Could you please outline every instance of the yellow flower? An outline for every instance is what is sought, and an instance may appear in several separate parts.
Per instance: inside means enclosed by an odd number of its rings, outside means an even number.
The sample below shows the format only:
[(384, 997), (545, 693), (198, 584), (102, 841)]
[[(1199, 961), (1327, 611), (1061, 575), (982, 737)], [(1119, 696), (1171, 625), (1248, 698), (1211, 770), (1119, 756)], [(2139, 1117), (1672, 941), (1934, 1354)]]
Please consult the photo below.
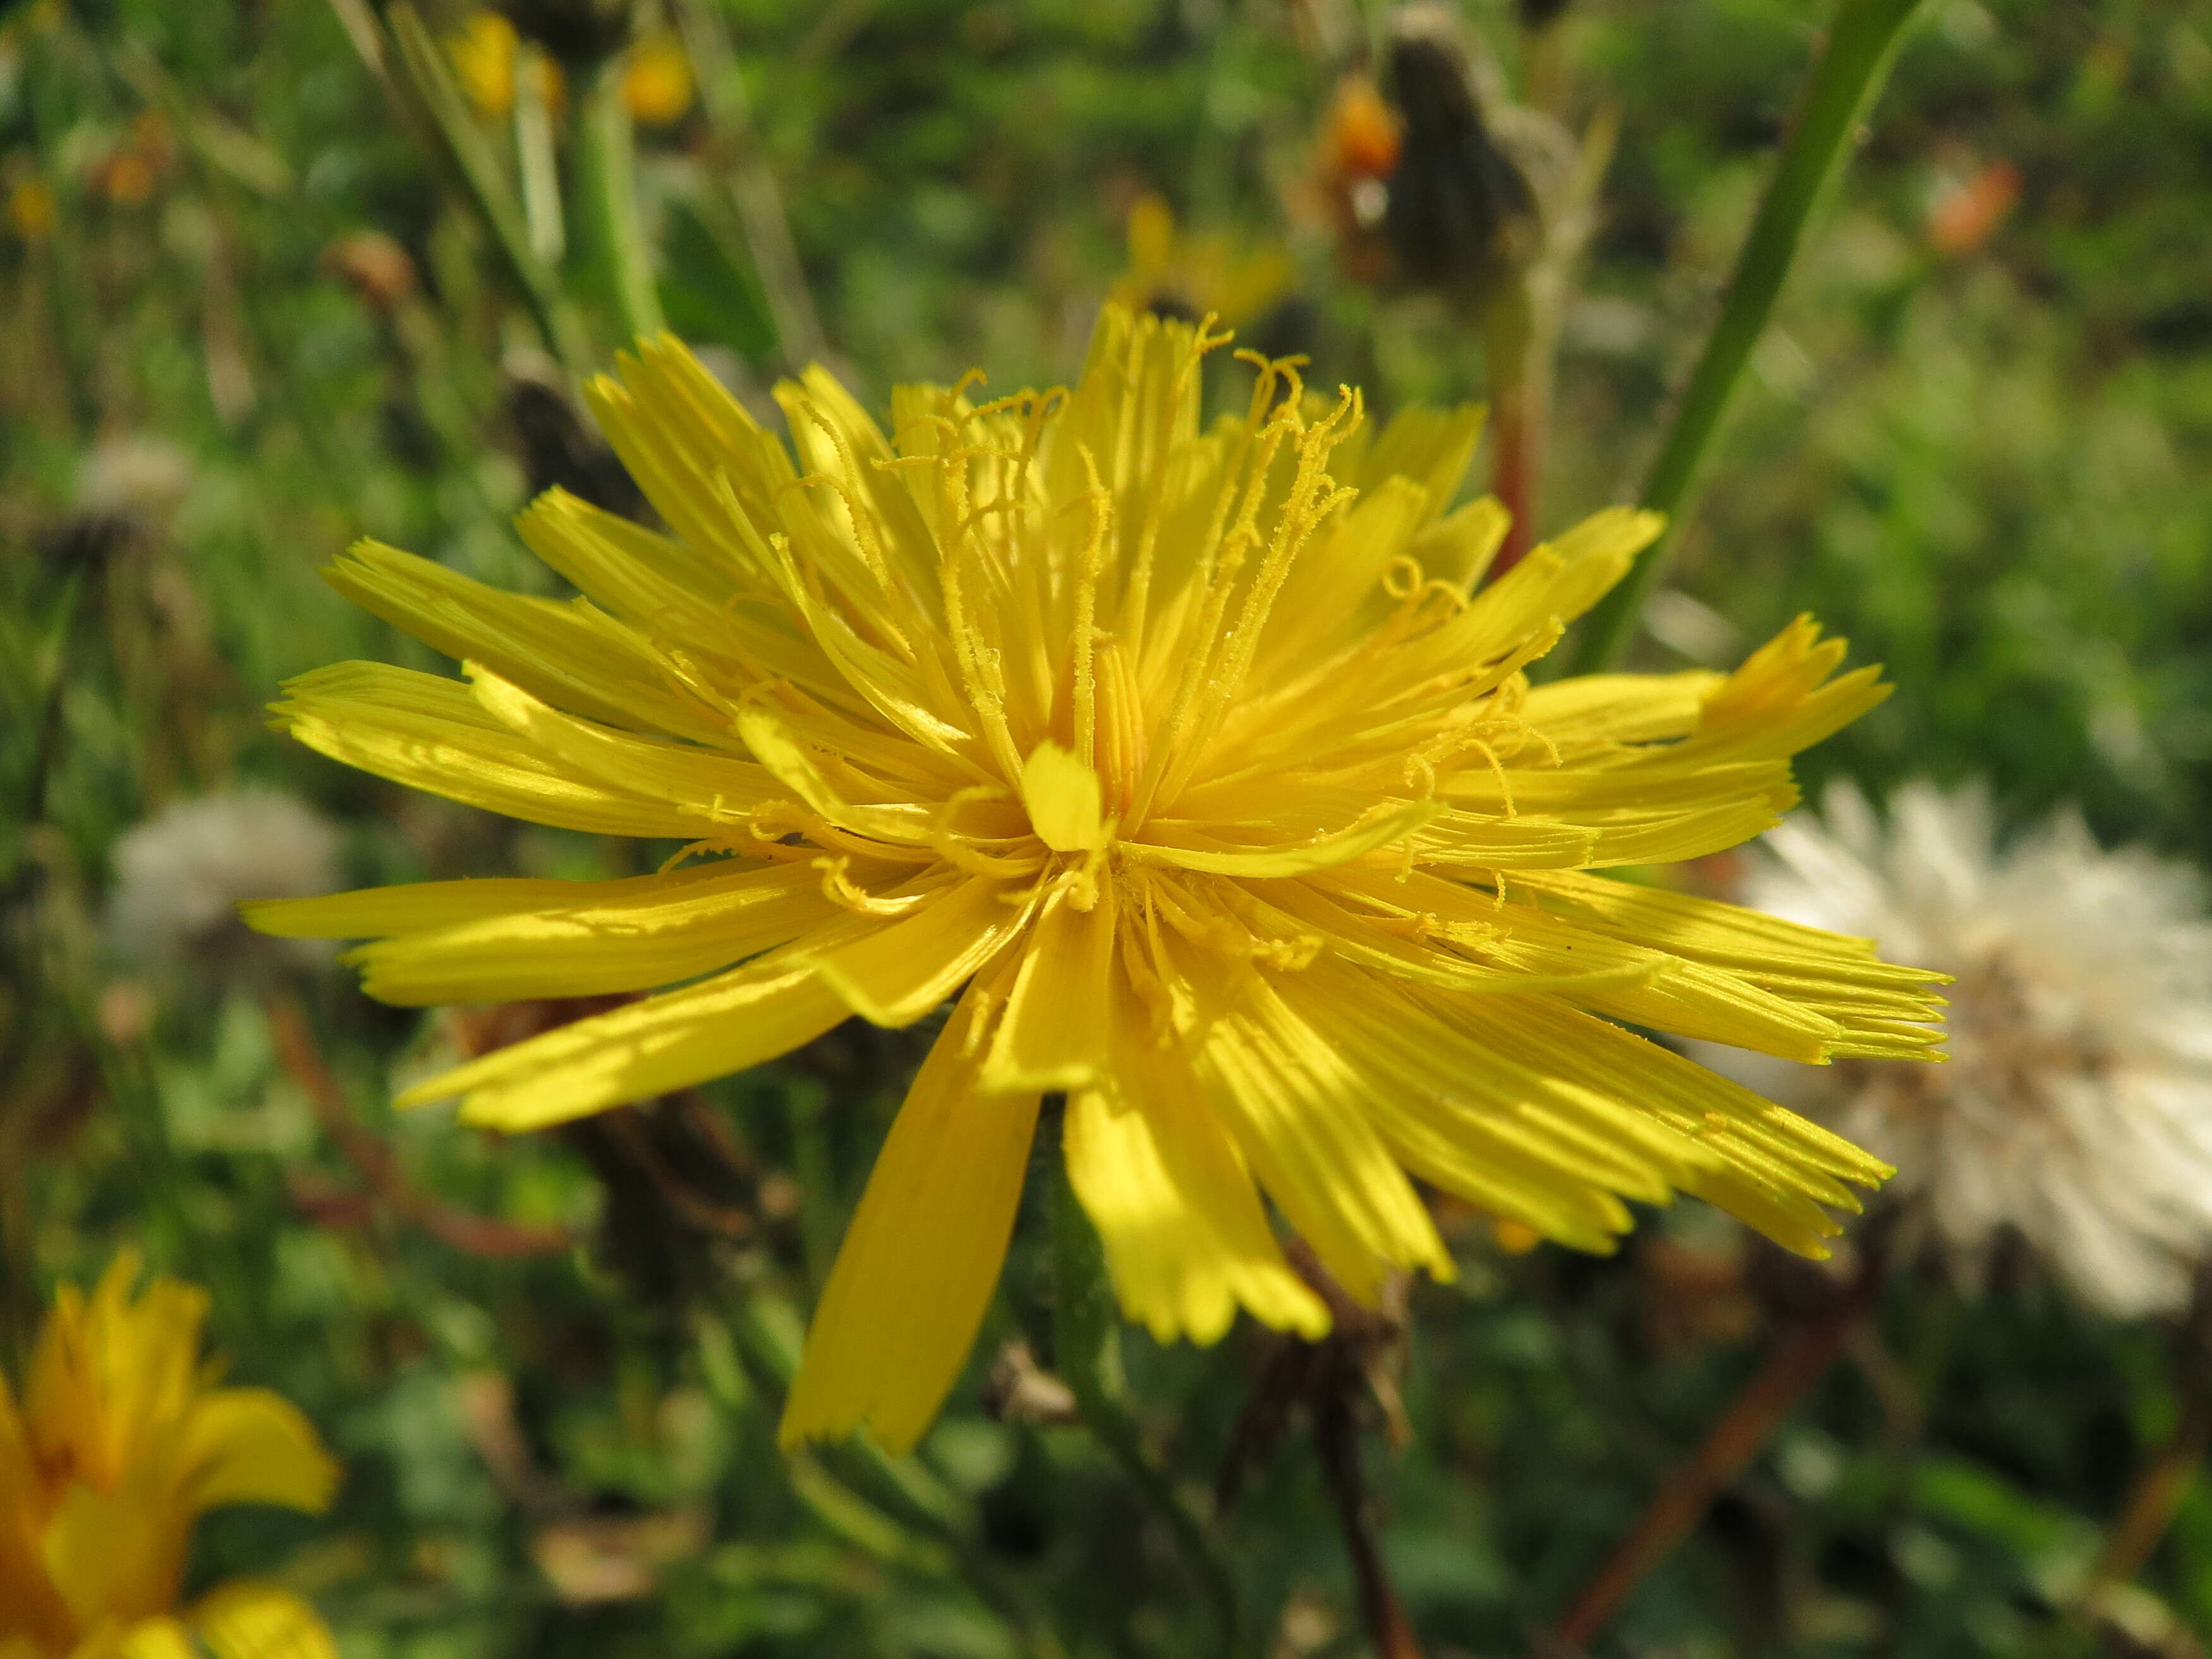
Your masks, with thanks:
[(481, 114), (490, 119), (504, 117), (513, 107), (519, 37), (513, 22), (497, 12), (480, 11), (471, 14), (459, 28), (447, 37), (447, 52), (465, 94)]
[(54, 198), (44, 182), (28, 179), (16, 183), (8, 193), (9, 220), (19, 236), (27, 242), (41, 242), (50, 234), (55, 215)]
[(560, 64), (543, 50), (533, 46), (526, 50), (512, 21), (498, 13), (481, 11), (471, 14), (461, 27), (447, 35), (445, 47), (464, 94), (482, 117), (496, 121), (511, 113), (522, 74), (533, 76), (538, 100), (551, 113), (559, 115), (566, 98), (566, 76)]
[(277, 720), (310, 746), (386, 778), (535, 823), (688, 843), (659, 875), (590, 884), (513, 878), (434, 883), (247, 907), (255, 926), (290, 935), (380, 936), (356, 954), (372, 995), (415, 1006), (679, 988), (477, 1059), (403, 1096), (408, 1104), (460, 1094), (466, 1122), (529, 1130), (771, 1060), (854, 1016), (899, 1027), (958, 999), (896, 1119), (817, 1312), (783, 1428), (793, 1440), (869, 1426), (888, 1447), (911, 1445), (954, 1380), (992, 1294), (1043, 1095), (1064, 1091), (1069, 1178), (1101, 1233), (1122, 1306), (1160, 1336), (1215, 1340), (1242, 1306), (1270, 1325), (1318, 1334), (1328, 1314), (1280, 1251), (1262, 1194), (1356, 1297), (1398, 1267), (1452, 1268), (1408, 1172), (1559, 1241), (1604, 1250), (1643, 1202), (1692, 1191), (1808, 1253), (1886, 1165), (1612, 1022), (1653, 1026), (1808, 1060), (1926, 1053), (1929, 976), (1876, 962), (1871, 945), (1590, 872), (1712, 853), (1764, 830), (1795, 797), (1787, 757), (1881, 699), (1870, 668), (1831, 680), (1843, 647), (1797, 623), (1733, 674), (1610, 675), (1532, 687), (1524, 673), (1655, 533), (1650, 514), (1605, 511), (1477, 592), (1505, 525), (1490, 500), (1447, 511), (1477, 441), (1479, 410), (1407, 412), (1375, 434), (1349, 390), (1324, 412), (1283, 364), (1262, 364), (1248, 413), (1200, 428), (1202, 330), (1109, 307), (1075, 389), (975, 404), (961, 386), (896, 390), (890, 438), (823, 370), (777, 388), (798, 461), (672, 338), (647, 343), (591, 391), (599, 422), (671, 531), (644, 529), (555, 490), (521, 516), (523, 538), (586, 596), (571, 603), (500, 593), (407, 553), (362, 542), (329, 574), (342, 592), (467, 665), (468, 682), (364, 662), (294, 680)]
[(1112, 290), (1111, 302), (1192, 321), (1212, 316), (1231, 327), (1263, 313), (1290, 286), (1292, 266), (1282, 247), (1270, 245), (1248, 253), (1232, 237), (1222, 233), (1184, 234), (1177, 226), (1171, 209), (1162, 197), (1148, 192), (1132, 207), (1127, 224), (1128, 269)]
[(198, 1354), (207, 1298), (198, 1289), (158, 1277), (134, 1297), (139, 1261), (128, 1252), (114, 1262), (89, 1297), (64, 1286), (39, 1337), (21, 1400), (0, 1379), (0, 1659), (183, 1659), (204, 1649), (224, 1658), (336, 1659), (329, 1633), (303, 1601), (271, 1586), (228, 1584), (180, 1611), (176, 1607), (191, 1528), (199, 1514), (218, 1505), (253, 1502), (319, 1512), (334, 1491), (338, 1472), (302, 1414), (281, 1397), (261, 1389), (218, 1388)]
[(681, 44), (673, 35), (664, 31), (647, 35), (629, 50), (623, 71), (622, 98), (632, 118), (648, 125), (665, 125), (677, 120), (690, 106), (694, 90), (690, 64)]

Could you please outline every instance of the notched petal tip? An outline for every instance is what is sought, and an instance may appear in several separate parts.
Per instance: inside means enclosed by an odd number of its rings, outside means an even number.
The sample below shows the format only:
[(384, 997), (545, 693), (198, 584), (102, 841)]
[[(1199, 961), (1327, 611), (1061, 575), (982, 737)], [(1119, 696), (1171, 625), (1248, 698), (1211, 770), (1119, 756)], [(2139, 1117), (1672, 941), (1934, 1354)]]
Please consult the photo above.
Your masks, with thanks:
[(1035, 749), (1024, 766), (1019, 787), (1035, 832), (1054, 851), (1066, 853), (1097, 851), (1106, 844), (1106, 826), (1103, 814), (1103, 784), (1096, 770), (1069, 750), (1048, 739)]

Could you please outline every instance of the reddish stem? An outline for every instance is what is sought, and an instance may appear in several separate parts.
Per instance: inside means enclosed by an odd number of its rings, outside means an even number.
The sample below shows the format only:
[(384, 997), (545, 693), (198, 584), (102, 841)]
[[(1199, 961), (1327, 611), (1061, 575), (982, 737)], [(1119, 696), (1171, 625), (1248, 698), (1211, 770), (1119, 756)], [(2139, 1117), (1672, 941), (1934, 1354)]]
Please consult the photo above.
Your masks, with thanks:
[(1679, 1465), (1625, 1540), (1588, 1583), (1553, 1631), (1546, 1652), (1562, 1655), (1579, 1651), (1609, 1624), (1644, 1575), (1667, 1556), (1700, 1519), (1716, 1496), (1742, 1470), (1790, 1411), (1837, 1358), (1879, 1287), (1875, 1253), (1869, 1251), (1851, 1283), (1825, 1310), (1782, 1342), (1726, 1407), (1687, 1460)]
[(1523, 277), (1490, 303), (1483, 319), (1483, 338), (1495, 451), (1493, 492), (1510, 516), (1507, 534), (1488, 572), (1492, 580), (1510, 571), (1536, 542), (1546, 461), (1553, 379), (1553, 306), (1538, 290), (1534, 276)]
[(1507, 534), (1489, 570), (1492, 580), (1506, 574), (1522, 558), (1533, 544), (1540, 462), (1532, 442), (1532, 430), (1521, 384), (1502, 384), (1494, 393), (1492, 419), (1497, 458), (1492, 491), (1511, 517)]
[[(398, 1214), (455, 1248), (483, 1256), (514, 1256), (557, 1252), (570, 1248), (575, 1239), (564, 1229), (512, 1224), (459, 1211), (415, 1191), (407, 1182), (389, 1146), (356, 1121), (343, 1089), (322, 1055), (304, 1012), (289, 993), (271, 990), (263, 1000), (275, 1053), (285, 1072), (307, 1096), (322, 1127), (377, 1200)], [(311, 1203), (329, 1204), (333, 1194), (302, 1194)]]
[(1360, 1469), (1358, 1424), (1354, 1404), (1358, 1377), (1347, 1366), (1341, 1386), (1329, 1389), (1314, 1402), (1314, 1429), (1319, 1460), (1338, 1513), (1365, 1624), (1377, 1659), (1424, 1659), (1418, 1638), (1391, 1582), (1368, 1515), (1365, 1486)]

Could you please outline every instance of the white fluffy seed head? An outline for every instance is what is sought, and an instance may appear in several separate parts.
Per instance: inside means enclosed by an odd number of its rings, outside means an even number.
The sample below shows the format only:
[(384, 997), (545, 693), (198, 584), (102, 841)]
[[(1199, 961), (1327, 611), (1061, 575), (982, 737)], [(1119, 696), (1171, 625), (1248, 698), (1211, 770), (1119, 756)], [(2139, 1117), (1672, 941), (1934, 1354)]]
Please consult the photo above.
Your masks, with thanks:
[(107, 945), (119, 963), (143, 973), (185, 968), (217, 971), (240, 965), (243, 955), (269, 952), (271, 942), (246, 930), (238, 916), (238, 902), (249, 899), (307, 896), (329, 892), (339, 886), (337, 830), (319, 814), (289, 795), (263, 788), (247, 788), (172, 804), (119, 836), (113, 852), (114, 882), (106, 912)]
[(2139, 849), (2103, 851), (2073, 811), (2001, 843), (1986, 791), (1911, 784), (1896, 793), (1886, 824), (1848, 785), (1829, 791), (1819, 821), (1802, 813), (1770, 835), (1744, 897), (1756, 908), (1879, 941), (1885, 958), (1950, 972), (1948, 1063), (1931, 1066), (1847, 1061), (1826, 1069), (1759, 1061), (1758, 1082), (1899, 1167), (1890, 1194), (1906, 1206), (1905, 1226), (1970, 1280), (1984, 1280), (2006, 1240), (2016, 1237), (2090, 1305), (2118, 1316), (2172, 1310), (2187, 1299), (2193, 1267), (2212, 1245), (2212, 929), (2195, 872)]

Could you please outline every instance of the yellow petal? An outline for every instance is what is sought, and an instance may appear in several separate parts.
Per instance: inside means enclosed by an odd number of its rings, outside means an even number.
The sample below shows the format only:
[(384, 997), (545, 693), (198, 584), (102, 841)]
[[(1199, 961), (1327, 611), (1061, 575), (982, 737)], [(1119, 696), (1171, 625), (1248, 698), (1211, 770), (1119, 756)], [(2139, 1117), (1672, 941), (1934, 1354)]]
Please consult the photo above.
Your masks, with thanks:
[(1425, 1266), (1440, 1280), (1455, 1271), (1423, 1205), (1370, 1122), (1364, 1085), (1322, 1031), (1292, 1012), (1267, 975), (1255, 970), (1224, 974), (1224, 962), (1170, 946), (1170, 957), (1186, 995), (1202, 1012), (1192, 1039), (1196, 1071), (1210, 1099), (1269, 1194), (1351, 1296), (1371, 1303), (1390, 1269)]
[(1082, 1089), (1068, 1099), (1063, 1145), (1070, 1182), (1101, 1237), (1112, 1279), (1123, 1310), (1163, 1342), (1182, 1337), (1209, 1344), (1225, 1332), (1240, 1304), (1264, 1323), (1317, 1340), (1330, 1327), (1327, 1306), (1285, 1261), (1243, 1160), (1179, 1052), (1157, 1044), (1143, 1011), (1123, 985), (1118, 994), (1118, 1017), (1125, 1025), (1110, 1087)]
[(78, 1480), (64, 1486), (46, 1522), (42, 1542), (49, 1576), (82, 1630), (109, 1619), (127, 1622), (153, 1617), (173, 1607), (179, 1590), (191, 1517), (173, 1478), (173, 1466), (141, 1457), (125, 1468), (112, 1482), (99, 1488)]
[(716, 623), (737, 591), (736, 570), (675, 537), (662, 534), (605, 510), (556, 485), (535, 499), (515, 520), (518, 533), (539, 557), (606, 611), (639, 625), (675, 635), (689, 634), (704, 648), (718, 644)]
[(1846, 642), (1840, 639), (1821, 640), (1820, 628), (1808, 617), (1801, 617), (1751, 657), (1705, 700), (1698, 732), (1685, 746), (1715, 758), (1792, 755), (1827, 736), (1886, 699), (1893, 689), (1879, 683), (1879, 666), (1867, 666), (1830, 680), (1845, 654)]
[(197, 1602), (187, 1615), (193, 1632), (216, 1659), (337, 1659), (337, 1650), (330, 1632), (313, 1607), (296, 1595), (275, 1586), (238, 1581), (221, 1587)]
[(327, 581), (347, 597), (457, 661), (478, 660), (542, 699), (587, 718), (635, 730), (679, 733), (712, 742), (726, 734), (726, 724), (711, 708), (674, 693), (659, 672), (653, 652), (635, 633), (605, 617), (547, 599), (504, 592), (404, 550), (364, 538), (323, 572)]
[[(1620, 941), (1650, 941), (1673, 956), (1774, 994), (1798, 1008), (1833, 1023), (1840, 1032), (1819, 1059), (1850, 1056), (1907, 1058), (1926, 1054), (1942, 1037), (1936, 1024), (1944, 1000), (1934, 992), (1948, 976), (1878, 960), (1874, 941), (1836, 934), (1712, 900), (1566, 872), (1521, 878), (1521, 892), (1584, 928)], [(1774, 1053), (1782, 1051), (1739, 1036), (1719, 1040)]]
[(904, 599), (902, 622), (921, 623), (927, 617), (924, 605), (936, 601), (939, 591), (936, 547), (912, 499), (896, 473), (884, 471), (879, 464), (893, 459), (893, 451), (875, 422), (848, 389), (817, 364), (805, 368), (798, 382), (779, 383), (774, 393), (789, 423), (793, 445), (804, 470), (836, 478), (864, 505), (874, 524), (869, 534), (876, 545), (864, 549), (840, 500), (840, 528), (864, 560), (882, 559), (895, 577), (890, 589), (875, 588), (877, 597)]
[(1279, 878), (1310, 873), (1346, 864), (1419, 830), (1441, 811), (1434, 803), (1417, 801), (1392, 805), (1342, 830), (1280, 848), (1190, 845), (1210, 838), (1200, 832), (1156, 821), (1146, 827), (1146, 836), (1176, 836), (1176, 841), (1122, 842), (1118, 845), (1132, 859), (1205, 872), (1258, 879)]
[(931, 1050), (893, 1124), (815, 1312), (779, 1433), (785, 1446), (868, 1429), (886, 1449), (902, 1454), (917, 1441), (959, 1374), (993, 1293), (1012, 1231), (1040, 1099), (1036, 1093), (988, 1095), (976, 1089), (973, 1043), (981, 993), (971, 990)]
[(554, 907), (421, 932), (359, 948), (347, 957), (362, 969), (364, 990), (386, 1003), (413, 1006), (592, 995), (647, 988), (693, 977), (783, 945), (846, 914), (823, 893), (820, 874), (810, 866), (784, 865), (686, 879), (647, 877), (644, 888), (592, 903)]
[(333, 758), (398, 783), (526, 821), (600, 833), (690, 841), (712, 828), (708, 820), (653, 799), (577, 777), (572, 767), (490, 717), (460, 683), (374, 663), (349, 663), (326, 668), (288, 682), (286, 699), (272, 708), (277, 723), (302, 742)]
[(1172, 208), (1158, 192), (1146, 191), (1131, 208), (1127, 220), (1126, 233), (1128, 260), (1133, 276), (1148, 284), (1170, 268), (1173, 260), (1177, 230)]
[[(1310, 1020), (1330, 1016), (1341, 1024), (1340, 1043), (1363, 1080), (1377, 1128), (1405, 1165), (1443, 1189), (1586, 1251), (1606, 1252), (1633, 1221), (1619, 1194), (1663, 1204), (1675, 1176), (1688, 1175), (1684, 1147), (1662, 1129), (1638, 1137), (1589, 1129), (1585, 1119), (1603, 1106), (1556, 1079), (1480, 1048), (1407, 990), (1322, 966), (1291, 982), (1290, 1000)], [(1517, 1011), (1526, 1000), (1508, 997), (1504, 1005)]]
[(1392, 563), (1410, 552), (1418, 529), (1432, 515), (1431, 491), (1407, 478), (1384, 476), (1365, 489), (1350, 511), (1339, 515), (1314, 546), (1293, 565), (1270, 619), (1260, 659), (1261, 675), (1269, 680), (1312, 665), (1316, 657), (1341, 647), (1374, 626), (1379, 612), (1396, 605), (1383, 585)]
[[(46, 1571), (37, 1527), (41, 1502), (41, 1477), (20, 1413), (4, 1377), (0, 1377), (0, 1629), (19, 1634), (35, 1644), (25, 1659), (42, 1659), (45, 1653), (66, 1650), (75, 1622)], [(0, 1638), (0, 1655), (7, 1654), (7, 1640)]]
[(915, 913), (848, 945), (813, 955), (822, 984), (854, 1012), (878, 1025), (895, 1027), (912, 1024), (944, 1002), (1025, 927), (1036, 902), (1003, 884), (973, 879), (957, 884)]
[(1456, 1006), (1452, 1018), (1481, 1048), (1615, 1103), (1606, 1114), (1618, 1131), (1634, 1133), (1647, 1123), (1681, 1137), (1694, 1164), (1676, 1185), (1722, 1207), (1786, 1248), (1816, 1258), (1827, 1254), (1822, 1241), (1840, 1230), (1821, 1203), (1855, 1210), (1858, 1203), (1841, 1182), (1870, 1187), (1888, 1177), (1890, 1168), (1808, 1121), (1617, 1025), (1537, 996), (1510, 1012), (1492, 1013), (1490, 1003)]
[(614, 903), (668, 890), (672, 883), (727, 872), (721, 864), (688, 866), (665, 874), (595, 882), (555, 879), (489, 878), (391, 885), (300, 899), (246, 901), (239, 906), (243, 917), (259, 932), (285, 938), (332, 939), (388, 937), (500, 917), (526, 915), (539, 911)]
[(846, 1006), (821, 981), (812, 964), (779, 957), (545, 1033), (419, 1084), (398, 1097), (403, 1108), (462, 1094), (465, 1121), (510, 1133), (537, 1128), (692, 1085), (777, 1057), (823, 1033), (846, 1017)]
[(1429, 501), (1431, 518), (1442, 514), (1455, 497), (1470, 465), (1485, 425), (1486, 406), (1468, 402), (1449, 410), (1414, 406), (1400, 410), (1376, 434), (1355, 471), (1346, 473), (1340, 459), (1332, 464), (1332, 471), (1366, 495), (1396, 477), (1419, 486)]
[(467, 665), (476, 699), (494, 718), (564, 764), (569, 772), (619, 790), (663, 801), (713, 823), (725, 822), (781, 794), (776, 779), (763, 768), (745, 760), (694, 745), (627, 733), (564, 714), (477, 662)]
[(1439, 632), (1439, 646), (1448, 638), (1449, 649), (1475, 662), (1503, 654), (1553, 620), (1571, 623), (1624, 576), (1637, 553), (1656, 538), (1663, 522), (1657, 514), (1616, 507), (1593, 515), (1552, 542), (1540, 544), (1510, 572), (1478, 592), (1462, 617)]
[(1109, 1061), (1115, 909), (1109, 876), (1102, 872), (1102, 888), (1091, 909), (1078, 910), (1064, 893), (1046, 908), (1027, 945), (982, 1071), (981, 1087), (1005, 1091), (1070, 1090), (1093, 1082)]
[(274, 1392), (258, 1389), (222, 1389), (204, 1395), (196, 1402), (184, 1428), (181, 1456), (191, 1473), (185, 1498), (193, 1513), (227, 1504), (266, 1504), (318, 1514), (326, 1508), (336, 1490), (340, 1472), (302, 1412)]
[(123, 1631), (101, 1632), (75, 1651), (70, 1659), (201, 1659), (201, 1654), (185, 1626), (174, 1619), (163, 1617), (143, 1620)]
[(1102, 781), (1092, 767), (1054, 741), (1039, 744), (1024, 764), (1020, 781), (1021, 793), (1035, 833), (1049, 848), (1066, 853), (1092, 851), (1104, 846)]
[(927, 845), (934, 828), (934, 816), (913, 802), (870, 804), (852, 802), (826, 773), (822, 763), (784, 720), (757, 704), (739, 713), (738, 732), (760, 764), (805, 804), (837, 827), (895, 844)]
[(1410, 553), (1429, 579), (1444, 581), (1470, 593), (1486, 573), (1510, 527), (1510, 514), (1494, 497), (1486, 496), (1472, 501), (1418, 533)]
[(1705, 699), (1723, 682), (1723, 676), (1707, 671), (1690, 671), (1671, 675), (1600, 674), (1570, 677), (1531, 688), (1522, 706), (1522, 716), (1565, 750), (1584, 745), (1613, 746), (1684, 736), (1697, 726)]

